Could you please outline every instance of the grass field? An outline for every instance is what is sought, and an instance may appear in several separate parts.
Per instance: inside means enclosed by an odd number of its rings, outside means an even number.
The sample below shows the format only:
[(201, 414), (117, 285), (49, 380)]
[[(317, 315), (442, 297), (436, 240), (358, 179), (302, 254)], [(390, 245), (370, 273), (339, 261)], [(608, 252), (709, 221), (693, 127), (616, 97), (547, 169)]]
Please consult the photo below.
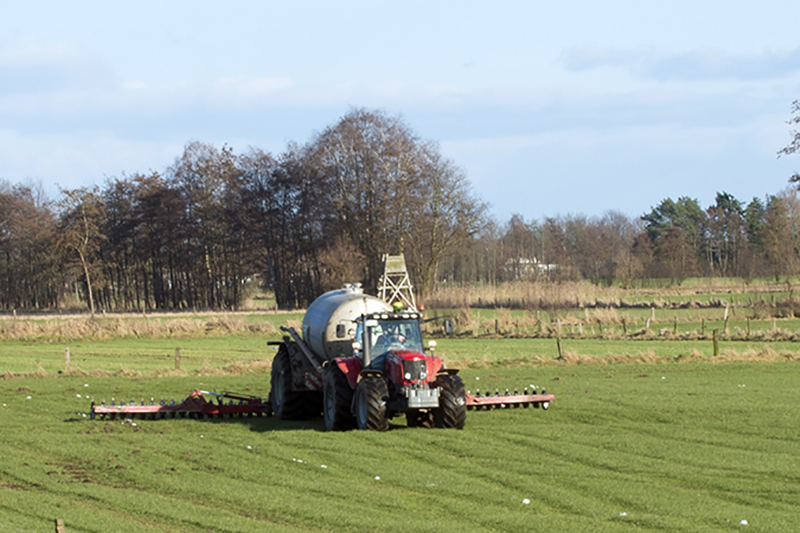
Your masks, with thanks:
[[(775, 363), (566, 365), (472, 368), (461, 371), (469, 388), (502, 388), (535, 384), (557, 395), (551, 410), (521, 409), (469, 413), (464, 431), (410, 429), (398, 418), (387, 433), (358, 432), (326, 433), (320, 420), (302, 423), (263, 418), (221, 420), (93, 421), (86, 417), (91, 399), (186, 396), (191, 389), (234, 390), (265, 396), (269, 393), (267, 372), (237, 375), (115, 376), (68, 375), (0, 380), (1, 413), (0, 530), (52, 531), (53, 518), (64, 518), (68, 531), (475, 531), (735, 531), (746, 519), (748, 531), (800, 531), (800, 454), (797, 407), (800, 396), (800, 368), (796, 362)], [(144, 356), (140, 368), (145, 371), (153, 364)]]
[(258, 336), (237, 336), (225, 337), (218, 336), (178, 339), (144, 339), (128, 338), (115, 340), (95, 341), (82, 340), (62, 343), (47, 343), (20, 341), (8, 341), (0, 344), (0, 371), (15, 373), (35, 372), (40, 368), (49, 374), (65, 370), (65, 350), (69, 348), (71, 367), (77, 370), (100, 370), (115, 372), (122, 369), (140, 372), (175, 369), (176, 350), (180, 349), (180, 369), (191, 372), (210, 366), (217, 368), (236, 363), (249, 363), (260, 360), (271, 360), (275, 351), (266, 345), (270, 337)]
[[(437, 353), (461, 373), (469, 390), (515, 389), (534, 384), (557, 395), (551, 409), (516, 409), (469, 413), (464, 431), (408, 429), (403, 419), (395, 419), (389, 432), (324, 433), (322, 421), (286, 422), (268, 418), (209, 420), (89, 420), (91, 400), (185, 398), (193, 389), (236, 391), (266, 397), (269, 391), (269, 366), (275, 350), (265, 342), (281, 338), (277, 326), (299, 322), (303, 314), (255, 313), (220, 316), (186, 316), (7, 319), (0, 324), (0, 487), (0, 531), (53, 532), (54, 519), (63, 518), (68, 532), (429, 531), (800, 531), (800, 346), (797, 342), (798, 318), (745, 320), (751, 310), (732, 311), (727, 334), (720, 334), (720, 355), (712, 358), (711, 330), (724, 331), (723, 309), (661, 309), (595, 310), (561, 313), (563, 357), (559, 360), (556, 339), (537, 335), (531, 312), (473, 309), (476, 331), (438, 340)], [(623, 334), (620, 317), (630, 312), (628, 324), (640, 324), (655, 313), (647, 335)], [(519, 322), (533, 335), (516, 335)], [(65, 349), (69, 348), (71, 369), (65, 365)], [(176, 349), (180, 349), (180, 369), (176, 369)]]
[[(0, 372), (7, 376), (36, 373), (54, 375), (66, 370), (65, 351), (69, 347), (71, 368), (76, 372), (130, 372), (163, 374), (174, 374), (176, 349), (180, 349), (180, 368), (183, 374), (214, 374), (225, 368), (230, 372), (242, 373), (250, 370), (257, 371), (270, 364), (276, 350), (266, 343), (279, 337), (262, 335), (238, 336), (219, 336), (173, 339), (124, 338), (115, 340), (60, 342), (7, 341), (0, 343)], [(713, 344), (711, 340), (697, 339), (685, 340), (650, 338), (635, 340), (626, 339), (564, 338), (562, 346), (568, 360), (583, 359), (584, 364), (596, 358), (600, 363), (647, 362), (667, 363), (677, 361), (708, 359), (716, 361), (741, 360), (763, 361), (800, 359), (800, 346), (794, 341), (765, 341), (726, 340), (719, 343), (721, 357), (713, 358)], [(452, 367), (523, 366), (559, 365), (556, 339), (530, 338), (446, 338), (438, 340), (437, 352)]]

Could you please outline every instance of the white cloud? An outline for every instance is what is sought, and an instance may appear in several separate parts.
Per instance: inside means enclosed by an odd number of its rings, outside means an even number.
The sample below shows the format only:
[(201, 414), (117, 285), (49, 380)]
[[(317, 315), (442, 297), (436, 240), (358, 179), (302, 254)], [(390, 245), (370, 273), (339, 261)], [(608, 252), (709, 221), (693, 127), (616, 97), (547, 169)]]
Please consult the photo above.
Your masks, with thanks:
[(22, 40), (0, 39), (0, 67), (25, 67), (33, 65), (68, 63), (81, 63), (84, 59), (84, 55), (79, 48), (66, 42), (47, 42), (28, 40)]
[(0, 79), (4, 80), (0, 87), (0, 97), (24, 94), (37, 94), (81, 88), (85, 89), (112, 86), (115, 82), (112, 70), (91, 54), (72, 44), (64, 42), (13, 41), (7, 39), (0, 41)]
[(800, 48), (788, 50), (770, 51), (748, 55), (732, 53), (718, 48), (708, 47), (695, 48), (684, 52), (668, 52), (651, 47), (631, 49), (621, 49), (593, 46), (570, 47), (563, 55), (561, 62), (569, 71), (579, 72), (601, 68), (620, 68), (636, 77), (655, 79), (660, 81), (677, 80), (693, 81), (726, 79), (744, 81), (783, 78), (796, 74), (800, 69)]
[(3, 162), (3, 173), (0, 177), (13, 183), (29, 180), (41, 180), (52, 197), (57, 195), (58, 187), (70, 188), (101, 183), (107, 177), (118, 176), (122, 173), (145, 172), (151, 169), (161, 171), (181, 153), (182, 144), (136, 141), (119, 138), (109, 132), (93, 132), (80, 135), (73, 134), (61, 135), (46, 134), (29, 136), (8, 130), (0, 130), (0, 158)]
[(211, 85), (228, 94), (252, 95), (259, 96), (266, 94), (289, 89), (294, 86), (294, 82), (287, 77), (264, 77), (242, 76), (231, 76), (217, 79)]
[(674, 158), (698, 160), (715, 160), (734, 148), (748, 132), (748, 127), (685, 127), (676, 123), (601, 128), (581, 127), (569, 127), (528, 135), (487, 137), (445, 141), (440, 144), (448, 154), (459, 154), (464, 157), (480, 153), (509, 154), (534, 150), (566, 155), (571, 153), (578, 157), (587, 152), (596, 153), (604, 151), (619, 153), (626, 151), (640, 155), (648, 154), (657, 158)]

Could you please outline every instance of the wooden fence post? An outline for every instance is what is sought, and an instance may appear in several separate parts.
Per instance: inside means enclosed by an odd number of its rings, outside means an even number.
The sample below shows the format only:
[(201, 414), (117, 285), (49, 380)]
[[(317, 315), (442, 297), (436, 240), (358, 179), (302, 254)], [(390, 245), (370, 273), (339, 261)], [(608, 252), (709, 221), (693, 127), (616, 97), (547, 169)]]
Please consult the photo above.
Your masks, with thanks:
[(66, 532), (63, 519), (55, 519), (55, 532), (58, 533), (64, 533)]
[(713, 356), (716, 356), (715, 357), (719, 355), (719, 346), (717, 334), (718, 330), (714, 329), (712, 333), (713, 335), (712, 339), (713, 347)]
[(562, 340), (560, 334), (557, 337), (558, 360), (563, 360), (563, 353)]
[(71, 370), (71, 366), (70, 357), (69, 347), (65, 347), (65, 370), (67, 371)]
[(181, 367), (181, 349), (178, 347), (175, 352), (175, 369), (180, 371)]

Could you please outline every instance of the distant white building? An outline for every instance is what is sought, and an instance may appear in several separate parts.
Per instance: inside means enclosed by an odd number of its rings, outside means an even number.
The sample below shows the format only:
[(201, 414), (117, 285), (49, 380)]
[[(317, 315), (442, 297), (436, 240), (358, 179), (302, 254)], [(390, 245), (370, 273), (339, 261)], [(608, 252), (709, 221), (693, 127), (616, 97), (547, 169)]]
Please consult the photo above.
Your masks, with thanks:
[(506, 261), (503, 267), (509, 279), (524, 280), (537, 280), (551, 272), (558, 269), (558, 265), (544, 262), (535, 257), (531, 258), (511, 258)]

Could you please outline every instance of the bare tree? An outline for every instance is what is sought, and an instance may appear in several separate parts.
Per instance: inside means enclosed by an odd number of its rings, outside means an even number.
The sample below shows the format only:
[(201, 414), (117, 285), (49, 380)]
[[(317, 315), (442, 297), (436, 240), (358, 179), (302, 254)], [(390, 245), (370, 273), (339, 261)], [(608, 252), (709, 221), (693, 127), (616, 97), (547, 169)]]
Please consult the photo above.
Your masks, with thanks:
[(30, 308), (37, 309), (57, 306), (60, 293), (61, 277), (58, 270), (58, 258), (53, 252), (53, 242), (55, 234), (55, 217), (52, 203), (45, 194), (40, 184), (14, 185), (0, 182), (0, 274), (2, 281), (0, 285), (0, 305), (6, 308)]
[(421, 292), (431, 291), (435, 284), (442, 255), (479, 231), (483, 224), (485, 205), (472, 196), (463, 172), (450, 161), (442, 157), (436, 144), (423, 142), (402, 120), (377, 111), (355, 109), (343, 117), (338, 123), (319, 134), (308, 147), (306, 165), (319, 170), (320, 186), (331, 192), (336, 227), (333, 233), (344, 233), (366, 259), (367, 269), (364, 281), (368, 286), (375, 287), (381, 271), (381, 258), (384, 253), (405, 252)]
[(68, 255), (73, 252), (77, 255), (83, 273), (91, 315), (95, 315), (95, 304), (93, 292), (93, 273), (95, 260), (101, 244), (105, 237), (101, 230), (105, 212), (105, 207), (97, 187), (89, 188), (82, 188), (61, 191), (62, 197), (59, 206), (61, 214), (58, 235), (60, 247)]
[(482, 202), (472, 195), (469, 185), (462, 171), (450, 161), (443, 158), (436, 152), (428, 152), (426, 160), (420, 165), (423, 171), (422, 179), (423, 185), (419, 191), (421, 198), (407, 198), (408, 205), (413, 206), (411, 210), (404, 210), (406, 243), (418, 272), (418, 284), (422, 289), (421, 294), (430, 294), (435, 289), (441, 258), (446, 252), (464, 244), (481, 230), (485, 225), (486, 204)]
[(244, 174), (246, 202), (251, 240), (257, 243), (254, 259), (265, 283), (273, 289), (278, 305), (285, 308), (295, 308), (309, 304), (321, 292), (326, 281), (322, 269), (331, 266), (324, 263), (333, 256), (325, 254), (329, 247), (336, 246), (337, 236), (331, 229), (336, 226), (336, 217), (329, 185), (319, 170), (309, 164), (306, 149), (292, 144), (289, 150), (276, 159), (261, 150), (253, 149), (240, 160)]
[[(796, 130), (792, 130), (790, 134), (792, 138), (791, 142), (785, 147), (778, 151), (778, 157), (784, 155), (788, 155), (800, 152), (800, 131)], [(797, 126), (800, 122), (800, 100), (795, 100), (792, 104), (791, 111), (794, 116), (787, 122), (787, 124)], [(800, 173), (795, 173), (790, 177), (789, 181), (797, 187), (800, 187)]]
[(769, 196), (766, 207), (763, 234), (763, 244), (765, 255), (771, 267), (774, 278), (777, 282), (782, 275), (788, 277), (796, 274), (800, 260), (800, 201), (797, 197), (797, 192), (793, 189), (784, 191), (777, 195)]
[(402, 251), (403, 242), (398, 240), (397, 224), (402, 222), (407, 206), (414, 196), (408, 193), (418, 188), (421, 178), (418, 163), (418, 139), (400, 119), (389, 117), (382, 112), (356, 108), (347, 114), (337, 124), (327, 128), (312, 141), (308, 148), (305, 165), (320, 170), (322, 179), (320, 185), (331, 193), (337, 231), (345, 233), (367, 259), (366, 284), (375, 287), (381, 270), (381, 254)]
[(687, 238), (684, 230), (675, 226), (670, 226), (665, 229), (665, 234), (656, 247), (655, 257), (664, 270), (659, 274), (669, 278), (671, 283), (680, 285), (687, 277), (694, 274), (696, 266), (696, 254), (694, 249)]
[(224, 147), (220, 150), (209, 144), (193, 142), (186, 146), (182, 155), (170, 169), (171, 183), (183, 196), (185, 210), (184, 215), (185, 235), (197, 291), (194, 295), (198, 304), (210, 307), (235, 307), (242, 297), (241, 281), (252, 272), (245, 272), (240, 268), (244, 257), (248, 252), (247, 226), (243, 217), (246, 210), (241, 204), (243, 181), (237, 158), (229, 147)]

